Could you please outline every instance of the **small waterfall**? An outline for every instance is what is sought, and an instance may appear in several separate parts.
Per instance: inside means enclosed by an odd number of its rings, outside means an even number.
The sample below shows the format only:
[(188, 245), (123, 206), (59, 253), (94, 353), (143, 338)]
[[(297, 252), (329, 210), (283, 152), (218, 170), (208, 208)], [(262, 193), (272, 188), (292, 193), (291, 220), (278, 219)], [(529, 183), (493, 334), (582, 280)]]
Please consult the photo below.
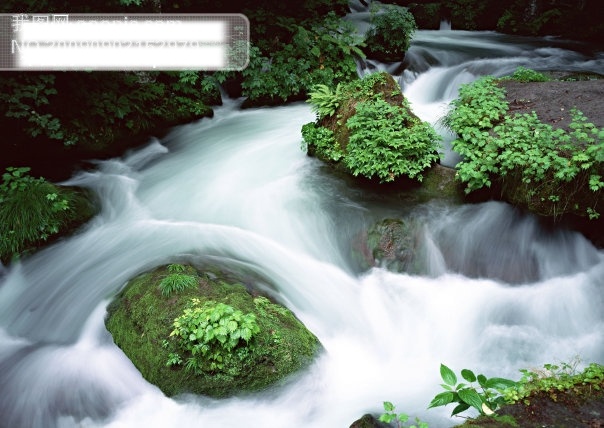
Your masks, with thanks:
[(440, 31), (451, 31), (452, 29), (450, 20), (443, 19), (440, 23), (439, 28)]

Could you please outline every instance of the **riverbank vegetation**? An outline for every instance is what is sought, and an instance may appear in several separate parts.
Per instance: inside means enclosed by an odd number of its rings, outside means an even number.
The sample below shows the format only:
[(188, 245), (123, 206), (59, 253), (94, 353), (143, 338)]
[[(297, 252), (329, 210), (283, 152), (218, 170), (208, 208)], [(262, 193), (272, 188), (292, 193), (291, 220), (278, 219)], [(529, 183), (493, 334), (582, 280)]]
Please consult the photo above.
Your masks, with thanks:
[[(475, 375), (473, 371), (466, 369), (461, 371), (462, 382), (458, 381), (457, 375), (448, 367), (441, 363), (440, 372), (443, 383), (441, 387), (445, 390), (434, 397), (428, 408), (457, 404), (452, 411), (451, 416), (463, 417), (467, 420), (459, 427), (492, 428), (562, 426), (597, 426), (601, 421), (601, 402), (604, 397), (604, 366), (593, 363), (586, 365), (581, 371), (577, 370), (580, 361), (576, 357), (573, 361), (554, 364), (544, 364), (542, 368), (521, 369), (522, 377), (517, 381), (494, 377), (489, 379), (483, 375)], [(417, 419), (411, 419), (409, 415), (403, 412), (397, 412), (393, 402), (385, 401), (383, 413), (377, 417), (368, 415), (352, 424), (351, 428), (361, 428), (378, 427), (378, 420), (391, 426), (427, 428), (428, 424)], [(458, 415), (472, 409), (475, 416), (466, 417)]]
[[(459, 97), (453, 101), (453, 108), (445, 119), (446, 124), (458, 135), (451, 147), (464, 158), (457, 166), (457, 176), (466, 186), (466, 193), (492, 187), (512, 204), (522, 206), (535, 213), (554, 218), (570, 213), (597, 220), (602, 210), (602, 195), (604, 187), (604, 129), (597, 128), (577, 108), (571, 111), (571, 121), (567, 129), (556, 127), (541, 121), (534, 111), (530, 113), (520, 113), (512, 111), (505, 97), (505, 89), (499, 85), (500, 80), (488, 76), (460, 88)], [(518, 80), (525, 81), (532, 76), (540, 81), (544, 80), (539, 74), (522, 69), (517, 72)]]
[(94, 206), (88, 196), (82, 190), (55, 185), (42, 178), (36, 178), (31, 176), (27, 167), (14, 168), (9, 167), (3, 175), (0, 184), (0, 262), (6, 263), (32, 251), (37, 247), (46, 243), (78, 226), (91, 218), (95, 211)]

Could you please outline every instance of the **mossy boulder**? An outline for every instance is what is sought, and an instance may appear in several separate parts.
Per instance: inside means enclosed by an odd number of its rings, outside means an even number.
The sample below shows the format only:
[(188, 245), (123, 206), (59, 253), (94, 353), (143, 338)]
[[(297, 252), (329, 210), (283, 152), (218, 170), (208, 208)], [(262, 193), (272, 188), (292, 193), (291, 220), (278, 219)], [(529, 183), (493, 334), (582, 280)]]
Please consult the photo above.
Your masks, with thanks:
[(349, 428), (387, 428), (391, 426), (381, 422), (374, 416), (370, 414), (365, 414), (360, 418), (352, 423)]
[[(227, 272), (201, 272), (190, 266), (182, 266), (177, 274), (195, 278), (195, 285), (188, 284), (178, 291), (167, 292), (164, 280), (173, 274), (166, 265), (132, 279), (109, 305), (105, 323), (115, 342), (131, 360), (146, 380), (157, 386), (168, 396), (184, 393), (191, 393), (219, 397), (260, 390), (269, 386), (283, 384), (289, 376), (309, 365), (321, 347), (319, 341), (288, 309), (265, 298), (236, 280)], [(239, 346), (232, 351), (245, 355), (235, 370), (230, 367), (208, 371), (194, 371), (187, 368), (187, 360), (193, 356), (181, 353), (182, 360), (180, 364), (167, 365), (173, 356), (174, 344), (170, 335), (174, 329), (174, 321), (190, 306), (193, 299), (203, 302), (220, 302), (246, 314), (254, 314), (259, 330), (250, 341)]]
[[(317, 124), (333, 132), (337, 142), (341, 149), (345, 151), (349, 142), (350, 132), (347, 126), (348, 120), (355, 115), (357, 105), (362, 102), (377, 98), (381, 98), (390, 105), (399, 106), (403, 105), (404, 97), (398, 84), (391, 75), (385, 72), (381, 72), (356, 81), (346, 87), (342, 94), (343, 99), (333, 115), (322, 117)], [(416, 119), (418, 118), (409, 110), (409, 115)]]
[(309, 101), (317, 113), (317, 121), (305, 124), (302, 128), (302, 135), (309, 155), (314, 156), (331, 165), (350, 174), (385, 183), (401, 179), (422, 181), (423, 177), (422, 172), (439, 161), (440, 137), (428, 123), (422, 121), (413, 113), (398, 84), (387, 72), (369, 74), (361, 79), (336, 87), (335, 91), (323, 85), (311, 92)]
[(437, 164), (425, 171), (421, 187), (416, 192), (421, 202), (434, 199), (443, 199), (454, 204), (459, 204), (463, 203), (465, 199), (464, 195), (463, 186), (455, 177), (456, 173), (455, 169)]

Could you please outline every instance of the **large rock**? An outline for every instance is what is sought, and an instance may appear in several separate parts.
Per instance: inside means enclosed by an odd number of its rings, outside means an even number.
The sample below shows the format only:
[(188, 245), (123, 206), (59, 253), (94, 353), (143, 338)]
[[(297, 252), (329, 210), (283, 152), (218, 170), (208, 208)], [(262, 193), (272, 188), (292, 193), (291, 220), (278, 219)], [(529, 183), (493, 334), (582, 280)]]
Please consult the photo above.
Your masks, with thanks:
[[(163, 266), (132, 279), (108, 307), (106, 325), (116, 343), (132, 361), (146, 380), (157, 386), (168, 396), (184, 393), (193, 393), (218, 397), (223, 397), (247, 391), (254, 391), (285, 382), (289, 376), (310, 364), (320, 348), (317, 338), (286, 308), (262, 298), (254, 297), (243, 284), (227, 272), (199, 272), (188, 265), (181, 274), (195, 279), (192, 287), (163, 296), (159, 283), (170, 274), (168, 268)], [(182, 354), (183, 364), (167, 365), (173, 351), (171, 334), (175, 318), (179, 317), (194, 297), (203, 302), (210, 301), (221, 302), (245, 313), (254, 313), (260, 329), (243, 352), (248, 355), (236, 370), (218, 369), (213, 372), (198, 373), (185, 368), (187, 356)]]
[(309, 101), (317, 110), (318, 116), (317, 121), (306, 124), (302, 127), (302, 135), (306, 144), (308, 154), (316, 157), (356, 177), (362, 177), (382, 183), (407, 180), (409, 185), (423, 180), (422, 172), (439, 161), (440, 137), (428, 123), (422, 121), (412, 112), (397, 83), (387, 72), (369, 74), (358, 80), (339, 86), (334, 90), (323, 86), (312, 93)]

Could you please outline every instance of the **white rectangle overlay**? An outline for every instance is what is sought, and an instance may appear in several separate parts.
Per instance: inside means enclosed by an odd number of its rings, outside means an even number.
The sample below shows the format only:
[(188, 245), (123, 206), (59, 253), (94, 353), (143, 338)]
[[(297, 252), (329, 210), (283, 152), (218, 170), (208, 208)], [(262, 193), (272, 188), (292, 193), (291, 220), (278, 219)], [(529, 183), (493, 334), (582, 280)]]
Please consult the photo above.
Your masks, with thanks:
[(19, 22), (9, 46), (15, 69), (26, 70), (206, 70), (239, 69), (246, 66), (250, 52), (244, 47), (249, 45), (249, 23), (244, 15), (233, 15), (199, 16), (166, 14), (162, 15), (133, 16), (81, 15), (55, 22), (47, 20), (25, 19)]
[(56, 23), (50, 22), (22, 22), (19, 34), (19, 40), (23, 42), (38, 41), (54, 42), (63, 41), (87, 41), (91, 40), (106, 41), (131, 41), (135, 42), (158, 41), (195, 41), (207, 43), (226, 43), (225, 22), (196, 22), (156, 21), (112, 20), (110, 21), (77, 21)]
[(170, 69), (220, 69), (225, 67), (225, 46), (206, 46), (202, 47), (188, 46), (167, 46), (155, 45), (122, 47), (118, 44), (102, 46), (57, 46), (35, 47), (30, 44), (26, 49), (20, 48), (18, 66), (22, 69), (59, 69), (63, 70), (102, 69), (136, 70), (145, 69), (165, 70)]

